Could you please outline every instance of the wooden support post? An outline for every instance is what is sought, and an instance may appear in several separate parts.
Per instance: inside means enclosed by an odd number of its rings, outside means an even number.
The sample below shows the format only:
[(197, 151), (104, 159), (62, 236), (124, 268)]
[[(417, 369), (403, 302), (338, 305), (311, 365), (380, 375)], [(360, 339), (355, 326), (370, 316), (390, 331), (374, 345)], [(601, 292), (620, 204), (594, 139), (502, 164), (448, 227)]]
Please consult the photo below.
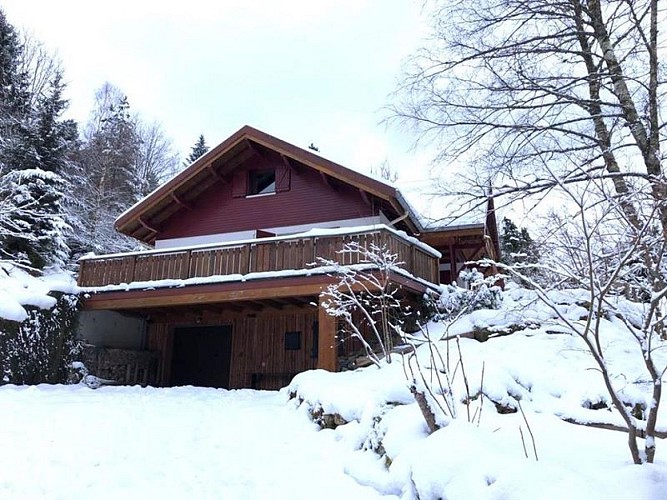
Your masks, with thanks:
[(317, 368), (332, 371), (337, 371), (336, 327), (336, 318), (328, 314), (323, 306), (323, 296), (319, 295), (318, 322), (318, 355)]
[(93, 280), (89, 280), (89, 272), (90, 266), (87, 260), (80, 260), (80, 264), (78, 280), (78, 285), (83, 287), (88, 285), (89, 281), (93, 282)]
[[(456, 251), (454, 246), (450, 244), (449, 246), (450, 268), (450, 283), (456, 281), (458, 278), (457, 270), (457, 266)], [(461, 283), (456, 283), (459, 284)]]

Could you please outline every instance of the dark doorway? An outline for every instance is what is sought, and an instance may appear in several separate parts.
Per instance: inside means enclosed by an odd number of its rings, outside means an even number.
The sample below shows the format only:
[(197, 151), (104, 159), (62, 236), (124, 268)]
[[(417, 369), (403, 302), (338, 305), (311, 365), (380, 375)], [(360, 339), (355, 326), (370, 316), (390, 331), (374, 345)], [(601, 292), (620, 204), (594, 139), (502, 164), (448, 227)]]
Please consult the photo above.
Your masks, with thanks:
[(171, 375), (171, 386), (191, 385), (204, 387), (229, 388), (229, 379), (232, 339), (232, 326), (226, 325), (224, 326), (189, 327), (175, 329), (174, 336)]

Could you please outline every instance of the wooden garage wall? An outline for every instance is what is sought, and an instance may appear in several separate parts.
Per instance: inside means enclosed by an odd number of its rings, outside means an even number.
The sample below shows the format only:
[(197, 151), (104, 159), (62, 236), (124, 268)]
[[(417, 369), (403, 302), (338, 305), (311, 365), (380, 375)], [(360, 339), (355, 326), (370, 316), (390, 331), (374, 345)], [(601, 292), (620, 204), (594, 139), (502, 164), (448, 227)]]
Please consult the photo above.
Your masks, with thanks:
[[(294, 374), (316, 367), (317, 358), (313, 356), (313, 326), (317, 319), (317, 310), (312, 307), (285, 312), (260, 312), (250, 315), (222, 315), (197, 318), (199, 322), (185, 316), (178, 320), (157, 317), (149, 324), (148, 335), (148, 349), (160, 352), (159, 379), (161, 385), (169, 385), (174, 329), (180, 326), (206, 326), (228, 324), (232, 325), (232, 352), (230, 372), (230, 388), (253, 387), (253, 381), (256, 388), (273, 389), (286, 385)], [(285, 332), (301, 331), (301, 348), (297, 350), (285, 350)]]

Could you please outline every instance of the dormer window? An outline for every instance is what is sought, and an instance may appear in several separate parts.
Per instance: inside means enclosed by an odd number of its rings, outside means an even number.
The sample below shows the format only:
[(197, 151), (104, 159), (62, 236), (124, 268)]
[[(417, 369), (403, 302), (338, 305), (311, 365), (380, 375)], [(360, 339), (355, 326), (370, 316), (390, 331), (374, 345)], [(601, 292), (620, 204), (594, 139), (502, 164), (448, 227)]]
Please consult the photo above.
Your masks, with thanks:
[(275, 193), (276, 191), (276, 180), (275, 169), (265, 170), (250, 171), (248, 175), (248, 186), (247, 195), (255, 195)]

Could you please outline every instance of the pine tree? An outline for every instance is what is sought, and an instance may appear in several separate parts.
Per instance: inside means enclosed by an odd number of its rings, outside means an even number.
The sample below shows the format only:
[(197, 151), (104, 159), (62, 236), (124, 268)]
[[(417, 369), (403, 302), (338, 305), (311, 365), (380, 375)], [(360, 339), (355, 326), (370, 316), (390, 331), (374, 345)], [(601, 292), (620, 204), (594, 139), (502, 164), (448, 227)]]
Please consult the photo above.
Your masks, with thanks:
[[(143, 181), (138, 174), (138, 164), (140, 156), (140, 139), (135, 121), (131, 117), (128, 99), (117, 89), (106, 83), (97, 93), (98, 108), (93, 110), (91, 122), (88, 126), (87, 137), (76, 156), (75, 163), (76, 174), (79, 180), (77, 187), (77, 204), (71, 207), (74, 223), (78, 227), (72, 244), (75, 256), (92, 251), (98, 252), (121, 251), (134, 247), (134, 243), (116, 233), (113, 227), (115, 218), (132, 205), (142, 196)], [(86, 217), (77, 217), (82, 212)]]
[(120, 214), (153, 190), (170, 175), (176, 172), (180, 161), (159, 123), (145, 122), (132, 112), (127, 96), (118, 88), (107, 82), (97, 90), (95, 97), (96, 104), (84, 129), (82, 144), (74, 159), (75, 174), (77, 178), (75, 203), (69, 207), (72, 223), (77, 229), (70, 244), (75, 256), (90, 252), (105, 253), (136, 249), (137, 242), (117, 233), (114, 228), (114, 221)]
[(76, 139), (76, 125), (72, 122), (59, 120), (68, 103), (62, 98), (63, 85), (59, 74), (50, 82), (48, 91), (40, 96), (31, 96), (29, 92), (28, 75), (19, 70), (22, 48), (15, 30), (0, 11), (0, 125), (3, 131), (0, 147), (0, 203), (2, 210), (0, 217), (0, 242), (1, 258), (7, 258), (38, 269), (50, 264), (64, 265), (69, 253), (64, 236), (67, 226), (62, 216), (62, 205), (65, 181), (63, 177), (67, 164), (67, 157)]
[(200, 134), (198, 139), (194, 146), (192, 146), (190, 155), (187, 158), (183, 165), (186, 167), (193, 163), (207, 152), (208, 152), (209, 148), (206, 144), (206, 142), (203, 134)]
[(502, 262), (509, 265), (520, 263), (534, 263), (538, 261), (539, 257), (539, 252), (527, 229), (523, 228), (519, 229), (513, 221), (505, 217), (502, 222), (502, 227), (500, 239)]

